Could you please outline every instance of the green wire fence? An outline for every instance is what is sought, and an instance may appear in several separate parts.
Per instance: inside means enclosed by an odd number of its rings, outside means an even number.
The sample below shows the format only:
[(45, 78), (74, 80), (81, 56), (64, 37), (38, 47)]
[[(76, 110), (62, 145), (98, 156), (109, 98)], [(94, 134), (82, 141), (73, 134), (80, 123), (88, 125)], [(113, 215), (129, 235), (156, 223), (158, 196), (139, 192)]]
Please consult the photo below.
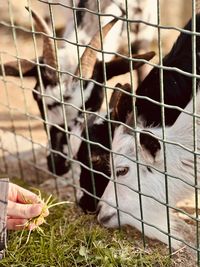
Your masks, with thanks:
[[(17, 176), (27, 181), (29, 174), (33, 183), (40, 184), (50, 177), (54, 179), (54, 186), (56, 193), (60, 197), (60, 187), (59, 182), (61, 178), (55, 174), (55, 166), (54, 159), (50, 153), (53, 173), (48, 170), (46, 164), (40, 165), (46, 160), (45, 155), (47, 151), (57, 154), (70, 161), (71, 165), (83, 165), (71, 153), (69, 124), (66, 114), (66, 106), (79, 110), (79, 108), (65, 101), (61, 84), (61, 76), (65, 73), (73, 77), (74, 73), (60, 68), (59, 56), (59, 48), (67, 43), (76, 46), (77, 52), (82, 103), (82, 111), (86, 133), (86, 138), (80, 137), (87, 145), (88, 154), (91, 159), (91, 145), (96, 143), (90, 141), (88, 127), (87, 115), (93, 113), (85, 107), (84, 84), (85, 80), (82, 76), (82, 67), (80, 63), (81, 54), (80, 49), (88, 45), (82, 44), (78, 32), (78, 12), (87, 12), (98, 17), (98, 26), (100, 33), (103, 76), (103, 83), (101, 84), (94, 80), (89, 79), (91, 83), (101, 85), (104, 90), (107, 119), (111, 124), (109, 109), (109, 95), (111, 90), (117, 90), (107, 80), (105, 55), (110, 54), (127, 58), (130, 64), (130, 74), (126, 77), (132, 86), (133, 109), (135, 109), (134, 101), (135, 97), (134, 86), (136, 82), (132, 74), (133, 66), (130, 31), (130, 25), (139, 22), (129, 16), (128, 0), (120, 1), (110, 1), (121, 7), (123, 1), (125, 15), (117, 19), (123, 20), (127, 35), (126, 46), (128, 47), (126, 56), (118, 51), (112, 52), (105, 51), (103, 42), (101, 18), (107, 16), (116, 17), (116, 14), (104, 14), (102, 10), (103, 1), (95, 0), (96, 10), (89, 10), (78, 5), (78, 1), (59, 1), (41, 0), (35, 1), (27, 0), (28, 9), (33, 9), (36, 2), (42, 5), (48, 15), (48, 21), (52, 30), (52, 36), (50, 36), (54, 43), (57, 67), (59, 97), (50, 96), (45, 92), (41, 70), (44, 66), (39, 60), (41, 53), (41, 36), (45, 35), (36, 29), (32, 15), (26, 11), (29, 27), (15, 23), (15, 11), (12, 0), (6, 0), (5, 5), (9, 20), (0, 18), (0, 24), (1, 38), (7, 35), (9, 39), (8, 44), (12, 43), (11, 49), (0, 46), (0, 61), (2, 73), (0, 88), (0, 130), (0, 173), (13, 177)], [(198, 174), (198, 165), (197, 161), (198, 153), (197, 140), (196, 115), (193, 120), (194, 124), (193, 128), (194, 146), (192, 153), (194, 154), (194, 168), (195, 216), (189, 215), (180, 209), (170, 206), (168, 192), (168, 178), (180, 179), (169, 174), (167, 168), (166, 146), (169, 142), (166, 138), (165, 113), (164, 95), (163, 70), (170, 70), (174, 68), (163, 66), (162, 57), (168, 52), (163, 47), (168, 47), (165, 42), (168, 38), (163, 37), (163, 32), (167, 31), (171, 33), (188, 32), (182, 29), (187, 20), (192, 16), (192, 54), (193, 70), (191, 74), (178, 69), (173, 70), (193, 78), (193, 114), (196, 114), (196, 88), (199, 77), (196, 72), (196, 36), (200, 34), (196, 32), (196, 13), (199, 7), (195, 0), (182, 2), (183, 8), (181, 23), (173, 25), (173, 21), (178, 18), (168, 14), (166, 23), (162, 22), (163, 11), (173, 4), (179, 6), (178, 12), (180, 12), (180, 1), (148, 0), (157, 2), (157, 24), (152, 24), (146, 21), (140, 21), (142, 25), (147, 25), (156, 29), (157, 35), (152, 45), (152, 49), (158, 50), (158, 64), (148, 63), (151, 67), (158, 67), (160, 74), (160, 104), (162, 111), (162, 137), (164, 157), (164, 168), (163, 172), (165, 179), (165, 203), (160, 202), (166, 210), (168, 240), (169, 254), (172, 254), (171, 238), (177, 238), (172, 236), (170, 224), (170, 209), (181, 212), (196, 222), (196, 244), (195, 248), (185, 242), (186, 246), (191, 247), (197, 254), (197, 262), (200, 263), (199, 233), (199, 212), (198, 195), (199, 191)], [(63, 12), (69, 12), (75, 31), (75, 43), (68, 39), (57, 31), (56, 27), (57, 17), (55, 13), (55, 8), (61, 8)], [(30, 61), (31, 57), (36, 59), (36, 63), (40, 90), (33, 89), (32, 80), (27, 83), (22, 71), (20, 60), (24, 58)], [(67, 156), (59, 151), (55, 151), (51, 146), (50, 126), (54, 126), (66, 135), (68, 146)], [(49, 123), (46, 101), (49, 97), (55, 100), (62, 106), (63, 127)], [(143, 244), (145, 248), (145, 233), (144, 224), (155, 227), (144, 220), (142, 204), (142, 197), (146, 196), (142, 191), (140, 180), (140, 165), (139, 158), (136, 152), (137, 173), (138, 189), (134, 191), (138, 193), (140, 208), (140, 218), (134, 217), (141, 222)], [(12, 79), (5, 74), (4, 63), (8, 60), (17, 60), (19, 71), (19, 79)], [(44, 119), (40, 116), (39, 111), (33, 110), (31, 100), (31, 92), (40, 95), (44, 112)], [(76, 190), (81, 188), (77, 182), (77, 174), (72, 166), (68, 186), (74, 187), (74, 196), (76, 199)], [(115, 176), (113, 181), (115, 189), (119, 226), (120, 220), (117, 191), (116, 187), (118, 183)], [(20, 126), (16, 121), (17, 115), (24, 121), (24, 132), (19, 130)], [(43, 133), (41, 142), (39, 137), (35, 138), (35, 131), (37, 127)], [(91, 170), (91, 174), (99, 172), (93, 170), (93, 164), (91, 160), (88, 166), (83, 166), (87, 169)], [(27, 144), (31, 158), (21, 153)], [(111, 167), (114, 168), (113, 157), (113, 151), (104, 147), (111, 155)], [(112, 144), (112, 132), (110, 124), (108, 133), (110, 144)], [(18, 95), (21, 95), (20, 104), (16, 106)], [(13, 95), (10, 91), (13, 87), (17, 95)], [(43, 150), (42, 154), (38, 159), (38, 150)], [(26, 47), (26, 38), (28, 38), (30, 47)], [(32, 56), (27, 58), (29, 49)], [(6, 139), (13, 138), (12, 144)], [(62, 32), (66, 31), (65, 25), (63, 25)], [(135, 112), (133, 112), (135, 125), (136, 121)], [(17, 164), (12, 171), (12, 164)], [(46, 134), (42, 125), (46, 126)], [(66, 18), (66, 25), (70, 24)], [(23, 56), (23, 49), (27, 51)], [(148, 98), (153, 103), (157, 102)], [(107, 175), (101, 174), (108, 179)], [(136, 141), (136, 151), (138, 150)], [(93, 192), (95, 196), (95, 186)]]

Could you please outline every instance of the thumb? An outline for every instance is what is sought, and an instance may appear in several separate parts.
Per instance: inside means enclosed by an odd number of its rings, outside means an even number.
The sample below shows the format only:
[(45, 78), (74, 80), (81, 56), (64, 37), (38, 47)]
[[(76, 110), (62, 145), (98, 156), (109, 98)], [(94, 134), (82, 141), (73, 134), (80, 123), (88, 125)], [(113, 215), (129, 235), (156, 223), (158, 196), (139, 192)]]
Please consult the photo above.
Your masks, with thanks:
[(7, 215), (12, 217), (15, 218), (20, 218), (29, 219), (40, 215), (42, 211), (43, 205), (41, 204), (23, 204), (17, 203), (10, 201), (8, 201), (7, 214)]

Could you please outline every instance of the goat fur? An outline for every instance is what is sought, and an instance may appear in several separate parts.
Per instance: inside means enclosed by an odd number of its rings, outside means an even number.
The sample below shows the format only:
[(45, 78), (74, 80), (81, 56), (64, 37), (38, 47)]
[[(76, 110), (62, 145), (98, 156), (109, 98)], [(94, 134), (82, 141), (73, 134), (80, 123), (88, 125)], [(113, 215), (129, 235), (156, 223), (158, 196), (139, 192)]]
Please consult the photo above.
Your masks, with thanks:
[[(181, 244), (180, 240), (184, 242), (184, 234), (181, 229), (186, 229), (190, 231), (191, 227), (175, 215), (173, 210), (176, 206), (177, 202), (191, 196), (194, 192), (195, 181), (194, 168), (195, 164), (194, 160), (193, 119), (193, 98), (185, 109), (189, 114), (182, 112), (172, 126), (166, 128), (165, 135), (165, 147), (167, 179), (163, 172), (165, 171), (164, 160), (163, 136), (163, 130), (159, 127), (136, 128), (134, 132), (128, 130), (123, 126), (119, 126), (115, 131), (112, 146), (114, 162), (114, 167), (112, 171), (111, 180), (105, 190), (98, 207), (99, 211), (98, 219), (100, 223), (107, 227), (117, 227), (118, 225), (116, 202), (115, 192), (113, 180), (116, 176), (116, 182), (118, 205), (121, 226), (127, 224), (135, 227), (141, 231), (142, 227), (140, 220), (142, 215), (144, 222), (144, 232), (146, 236), (168, 244), (168, 231), (166, 207), (166, 190), (168, 193), (168, 200), (169, 210), (170, 230), (172, 246), (176, 250)], [(198, 154), (200, 150), (200, 118), (196, 117), (196, 142), (197, 166), (200, 164), (200, 158)], [(149, 133), (155, 140), (150, 143), (155, 152), (155, 144), (159, 144), (156, 149), (156, 153), (152, 153), (150, 148), (145, 144), (149, 144)], [(197, 109), (195, 114), (200, 115), (200, 93), (198, 92), (196, 100)], [(137, 162), (135, 141), (139, 145), (137, 146), (139, 165), (139, 179), (137, 172)], [(139, 197), (139, 189), (138, 178), (140, 182), (141, 203), (143, 212), (141, 216)], [(124, 168), (129, 168), (126, 174), (122, 175), (117, 171)], [(141, 141), (140, 136), (145, 133), (148, 142)], [(197, 167), (197, 178), (199, 182), (200, 176), (199, 168)], [(166, 189), (166, 178), (168, 186)], [(113, 170), (116, 172), (114, 177)]]

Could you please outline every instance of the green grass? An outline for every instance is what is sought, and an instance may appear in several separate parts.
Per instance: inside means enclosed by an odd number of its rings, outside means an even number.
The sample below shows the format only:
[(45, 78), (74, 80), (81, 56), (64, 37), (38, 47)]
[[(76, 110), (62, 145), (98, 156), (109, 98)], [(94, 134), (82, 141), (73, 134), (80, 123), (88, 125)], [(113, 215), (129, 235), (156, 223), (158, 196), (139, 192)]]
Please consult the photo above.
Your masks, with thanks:
[(96, 218), (90, 215), (85, 215), (73, 204), (61, 206), (56, 206), (50, 210), (50, 214), (47, 220), (48, 224), (42, 226), (46, 236), (39, 235), (36, 231), (31, 234), (28, 244), (26, 244), (28, 233), (24, 233), (22, 237), (20, 232), (9, 232), (9, 236), (8, 247), (6, 253), (6, 257), (0, 262), (0, 266), (35, 266), (40, 267), (44, 266), (67, 267), (79, 266), (90, 267), (119, 267), (166, 266), (171, 266), (169, 258), (161, 255), (157, 249), (143, 251), (134, 240), (134, 236), (130, 229), (120, 231), (116, 230), (109, 230), (99, 226), (96, 222)]
[[(50, 214), (47, 218), (47, 223), (41, 226), (45, 234), (44, 236), (35, 231), (32, 232), (27, 243), (27, 239), (29, 235), (29, 231), (24, 231), (23, 236), (21, 231), (10, 231), (8, 234), (8, 244), (5, 257), (0, 263), (0, 267), (29, 267), (33, 266), (38, 267), (116, 267), (159, 267), (186, 266), (184, 265), (174, 265), (174, 260), (170, 260), (166, 246), (158, 242), (147, 239), (145, 251), (142, 245), (141, 234), (137, 231), (129, 227), (120, 230), (107, 229), (102, 227), (98, 224), (95, 216), (90, 215), (86, 215), (73, 203), (69, 204), (59, 205), (50, 209)], [(14, 182), (24, 187), (28, 188), (27, 184), (16, 178)], [(47, 199), (48, 195), (43, 198)]]

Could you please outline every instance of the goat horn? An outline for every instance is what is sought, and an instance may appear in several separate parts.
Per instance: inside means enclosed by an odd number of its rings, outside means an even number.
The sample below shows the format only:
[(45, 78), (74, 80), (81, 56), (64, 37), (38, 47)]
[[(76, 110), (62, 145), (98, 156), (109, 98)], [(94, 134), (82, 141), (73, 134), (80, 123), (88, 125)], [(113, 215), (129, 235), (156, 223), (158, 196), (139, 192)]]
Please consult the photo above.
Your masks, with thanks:
[[(96, 63), (96, 59), (97, 51), (93, 50), (96, 49), (100, 49), (101, 47), (100, 33), (98, 30), (97, 32), (93, 37), (89, 44), (90, 47), (87, 47), (84, 52), (81, 58), (80, 62), (82, 70), (82, 77), (88, 79), (92, 77), (93, 72), (95, 63)], [(115, 18), (114, 19), (105, 25), (102, 29), (102, 32), (103, 40), (107, 34), (113, 26), (117, 21), (119, 19)], [(75, 75), (79, 76), (79, 65), (76, 70)]]
[[(43, 58), (44, 64), (45, 64), (55, 69), (57, 69), (57, 63), (55, 54), (55, 50), (53, 40), (48, 36), (51, 36), (51, 32), (48, 26), (44, 20), (32, 10), (27, 7), (25, 8), (30, 12), (37, 26), (39, 31), (43, 32), (46, 35), (43, 35)], [(58, 82), (58, 77), (56, 71), (48, 68), (47, 66), (45, 69), (45, 73), (48, 79), (54, 83)]]

